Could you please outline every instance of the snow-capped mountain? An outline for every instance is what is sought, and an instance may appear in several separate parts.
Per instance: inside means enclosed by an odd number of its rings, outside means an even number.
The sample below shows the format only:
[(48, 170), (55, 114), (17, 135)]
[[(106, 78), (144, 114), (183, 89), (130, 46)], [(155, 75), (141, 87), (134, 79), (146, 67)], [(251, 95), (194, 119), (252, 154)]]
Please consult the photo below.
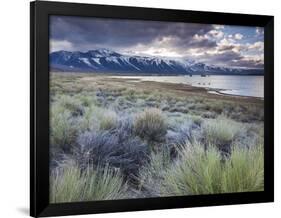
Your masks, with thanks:
[(98, 49), (96, 50), (91, 50), (87, 52), (79, 52), (59, 51), (50, 53), (50, 64), (51, 70), (56, 71), (86, 72), (100, 72), (131, 73), (154, 74), (263, 74), (263, 70), (259, 69), (251, 69), (231, 68), (209, 65), (191, 60), (177, 59), (155, 57), (123, 55), (119, 53), (106, 49)]

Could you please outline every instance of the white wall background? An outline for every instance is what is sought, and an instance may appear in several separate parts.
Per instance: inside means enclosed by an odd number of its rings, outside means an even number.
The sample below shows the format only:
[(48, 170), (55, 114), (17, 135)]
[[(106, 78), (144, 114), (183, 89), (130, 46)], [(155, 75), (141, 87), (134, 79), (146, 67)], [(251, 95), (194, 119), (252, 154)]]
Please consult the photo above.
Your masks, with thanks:
[[(1, 1), (0, 24), (1, 29), (0, 36), (0, 61), (1, 65), (0, 72), (0, 147), (0, 217), (4, 218), (9, 217), (14, 218), (28, 216), (29, 209), (29, 1), (16, 0)], [(275, 107), (275, 158), (275, 203), (229, 206), (166, 210), (95, 215), (95, 217), (106, 218), (114, 217), (118, 216), (126, 218), (133, 217), (137, 218), (148, 217), (156, 217), (161, 216), (162, 218), (173, 217), (197, 217), (217, 218), (224, 217), (251, 217), (256, 218), (263, 217), (280, 217), (281, 211), (281, 159), (279, 155), (281, 151), (280, 147), (281, 141), (280, 131), (281, 129), (281, 116), (279, 112), (281, 109), (281, 86), (278, 86), (281, 81), (280, 57), (281, 17), (280, 7), (277, 0), (250, 1), (242, 0), (234, 0), (230, 1), (220, 0), (191, 0), (189, 1), (179, 0), (93, 0), (79, 0), (80, 2), (89, 3), (166, 8), (194, 10), (243, 13), (256, 14), (266, 14), (275, 16)], [(67, 0), (70, 2), (75, 2), (72, 0)], [(83, 216), (90, 217), (94, 215)]]

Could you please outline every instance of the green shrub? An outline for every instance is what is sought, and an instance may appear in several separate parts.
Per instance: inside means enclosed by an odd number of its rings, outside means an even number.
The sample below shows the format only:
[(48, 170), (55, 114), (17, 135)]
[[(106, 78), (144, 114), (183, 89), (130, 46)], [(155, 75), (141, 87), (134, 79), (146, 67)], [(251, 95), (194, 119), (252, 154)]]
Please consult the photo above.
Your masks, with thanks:
[(126, 94), (124, 96), (126, 100), (131, 101), (135, 101), (136, 99), (136, 94), (135, 90), (131, 89), (127, 89), (124, 94)]
[(116, 127), (118, 122), (118, 118), (117, 114), (113, 111), (105, 109), (104, 108), (91, 105), (91, 106), (86, 108), (83, 116), (79, 117), (79, 124), (81, 132), (87, 131), (90, 130), (98, 130), (96, 129), (104, 130), (108, 130)]
[(163, 176), (166, 170), (169, 166), (171, 162), (171, 158), (169, 152), (169, 150), (165, 149), (161, 151), (156, 153), (154, 152), (151, 153), (149, 161), (140, 169), (138, 178), (139, 182), (139, 190), (145, 195), (141, 197), (149, 196), (148, 197), (154, 196), (153, 197), (161, 196), (161, 192), (162, 186)]
[(78, 167), (70, 165), (71, 166), (67, 166), (62, 169), (58, 170), (53, 170), (50, 177), (50, 202), (53, 203), (71, 202), (80, 201), (82, 200), (82, 194), (81, 192), (83, 188), (84, 184), (85, 181), (80, 177), (81, 173), (80, 169)]
[(83, 115), (84, 116), (79, 117), (78, 121), (80, 130), (82, 132), (90, 130), (97, 128), (99, 124), (97, 123), (95, 119), (94, 114), (96, 110), (96, 108), (95, 106), (92, 106), (85, 108), (85, 111)]
[(69, 146), (74, 142), (77, 135), (78, 130), (74, 120), (73, 121), (72, 116), (70, 112), (59, 105), (52, 105), (51, 107), (50, 120), (50, 138), (51, 144), (58, 148), (60, 148), (64, 150), (69, 149)]
[(131, 103), (123, 96), (119, 96), (114, 102), (112, 105), (113, 107), (114, 108), (119, 111), (121, 111), (128, 108), (128, 107)]
[(83, 115), (84, 111), (84, 108), (81, 101), (80, 101), (78, 97), (71, 96), (67, 95), (60, 95), (56, 102), (56, 103), (62, 107), (66, 110), (67, 110), (74, 116), (79, 116)]
[(203, 113), (202, 114), (203, 119), (204, 118), (210, 119), (214, 119), (218, 116), (217, 115), (215, 112), (211, 111), (207, 111)]
[(243, 126), (240, 124), (232, 120), (223, 117), (219, 117), (219, 118), (211, 120), (208, 120), (203, 123), (203, 138), (206, 144), (208, 145), (210, 144), (215, 145), (219, 148), (226, 150), (226, 151), (230, 149), (230, 146), (235, 136), (241, 131), (243, 131)]
[(211, 109), (211, 111), (213, 111), (217, 113), (217, 114), (221, 114), (223, 111), (226, 103), (227, 105), (228, 103), (229, 102), (217, 101), (211, 101), (209, 104), (209, 105)]
[(262, 191), (264, 187), (264, 151), (262, 145), (257, 145), (259, 146), (254, 146), (248, 149), (246, 148), (239, 148), (233, 149), (232, 154), (230, 160), (226, 161), (223, 179), (222, 188), (223, 192), (229, 192), (258, 191)]
[(195, 125), (200, 126), (201, 126), (202, 122), (203, 124), (203, 120), (200, 116), (192, 115), (191, 114), (190, 118), (193, 122)]
[(136, 118), (134, 123), (134, 127), (136, 134), (142, 138), (143, 138), (150, 141), (161, 141), (166, 134), (167, 130), (167, 124), (165, 120), (165, 118), (162, 114), (161, 110), (154, 108), (148, 108), (150, 109), (145, 109), (144, 112), (140, 113)]
[(118, 122), (118, 118), (116, 113), (113, 111), (106, 111), (100, 116), (99, 120), (100, 124), (100, 129), (103, 130), (109, 130), (117, 127)]
[(97, 105), (98, 103), (95, 95), (93, 94), (95, 93), (86, 92), (81, 94), (80, 93), (79, 98), (83, 106), (88, 107), (90, 107), (92, 105)]
[(263, 190), (264, 183), (263, 180), (264, 176), (263, 155), (263, 151), (262, 146), (256, 146), (250, 149), (242, 149), (238, 148), (232, 151), (232, 156), (222, 162), (220, 154), (214, 146), (210, 147), (207, 151), (199, 144), (192, 146), (187, 146), (181, 149), (180, 153), (181, 157), (179, 161), (177, 162), (165, 173), (163, 185), (163, 191), (162, 195), (189, 195), (206, 194), (221, 193), (240, 192), (259, 191)]
[(123, 183), (123, 180), (119, 172), (111, 169), (108, 166), (102, 169), (98, 168), (94, 169), (89, 167), (86, 170), (82, 171), (73, 163), (67, 163), (62, 169), (58, 169), (54, 170), (51, 174), (50, 183), (50, 199), (51, 203), (75, 202), (82, 201), (109, 200), (123, 198), (126, 190), (126, 184)]

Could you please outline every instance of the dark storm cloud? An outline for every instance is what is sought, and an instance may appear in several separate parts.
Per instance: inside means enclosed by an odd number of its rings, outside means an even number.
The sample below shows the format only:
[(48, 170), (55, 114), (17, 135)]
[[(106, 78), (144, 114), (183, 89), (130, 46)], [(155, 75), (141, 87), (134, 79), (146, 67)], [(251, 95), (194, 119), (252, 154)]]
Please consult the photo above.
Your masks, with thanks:
[(186, 44), (187, 46), (188, 44), (189, 48), (213, 48), (217, 46), (217, 45), (216, 41), (211, 40), (207, 39), (204, 39), (200, 40), (192, 40)]
[(176, 42), (174, 46), (185, 47), (205, 47), (216, 46), (216, 43), (207, 39), (199, 41), (192, 40), (192, 37), (196, 34), (203, 35), (213, 29), (212, 25), (179, 23), (164, 22), (148, 21), (140, 21), (108, 19), (67, 17), (59, 16), (61, 17), (53, 16), (51, 18), (50, 35), (52, 40), (66, 40), (76, 45), (77, 47), (85, 45), (105, 45), (113, 47), (127, 47), (134, 46), (137, 44), (143, 44), (145, 45), (151, 43), (155, 40), (160, 40), (166, 37), (173, 37)]
[[(98, 18), (75, 17), (67, 16), (51, 16), (50, 21), (50, 45), (51, 51), (63, 50), (80, 51), (86, 51), (98, 48), (107, 48), (123, 54), (138, 55), (166, 56), (188, 58), (198, 61), (216, 65), (246, 67), (263, 67), (263, 39), (255, 36), (262, 31), (254, 29), (251, 34), (250, 29), (243, 27), (222, 26), (219, 28), (213, 25), (207, 24), (185, 23), (133, 20)], [(233, 37), (234, 33), (243, 36), (238, 40)]]

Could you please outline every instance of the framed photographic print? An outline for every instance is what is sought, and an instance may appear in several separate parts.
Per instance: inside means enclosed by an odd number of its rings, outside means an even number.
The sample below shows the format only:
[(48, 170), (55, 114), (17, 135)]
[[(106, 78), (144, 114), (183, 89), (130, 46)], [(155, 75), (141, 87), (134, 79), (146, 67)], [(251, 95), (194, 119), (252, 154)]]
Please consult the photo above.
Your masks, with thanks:
[(30, 11), (31, 25), (30, 43), (31, 49), (31, 144), (30, 215), (34, 217), (126, 211), (267, 202), (273, 202), (273, 75), (274, 71), (273, 42), (273, 17), (269, 16), (128, 7), (36, 1), (31, 3)]

